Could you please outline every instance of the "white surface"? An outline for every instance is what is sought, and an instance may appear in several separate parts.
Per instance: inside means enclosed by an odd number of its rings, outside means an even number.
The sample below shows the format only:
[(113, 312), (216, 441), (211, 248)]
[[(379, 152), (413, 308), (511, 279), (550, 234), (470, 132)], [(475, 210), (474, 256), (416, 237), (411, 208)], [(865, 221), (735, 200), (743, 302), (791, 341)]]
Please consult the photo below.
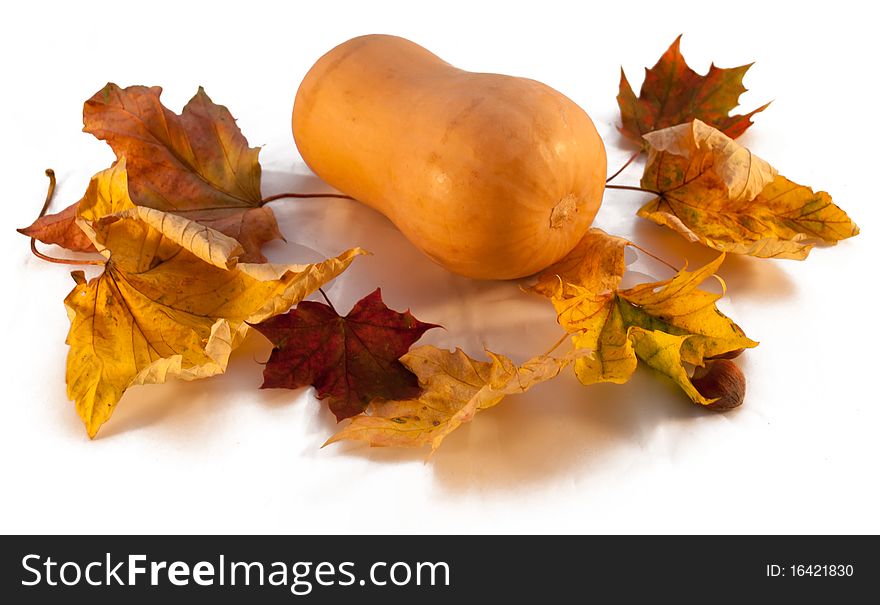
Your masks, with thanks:
[[(880, 531), (877, 477), (878, 445), (876, 286), (878, 209), (876, 175), (877, 32), (864, 3), (781, 4), (758, 2), (732, 5), (604, 3), (585, 9), (576, 4), (389, 3), (374, 1), (341, 6), (298, 3), (62, 3), (53, 7), (27, 1), (7, 5), (0, 25), (3, 213), (0, 231), (5, 283), (2, 307), (3, 436), (0, 440), (0, 531), (19, 532), (874, 532)], [(12, 231), (31, 222), (45, 195), (44, 167), (54, 167), (60, 179), (55, 209), (79, 199), (91, 174), (108, 165), (113, 156), (106, 145), (81, 132), (81, 105), (106, 82), (163, 85), (165, 102), (177, 112), (201, 83), (215, 101), (229, 106), (252, 145), (264, 145), (265, 193), (319, 187), (297, 156), (288, 126), (296, 85), (318, 55), (351, 36), (375, 31), (410, 37), (461, 68), (535, 77), (564, 92), (590, 112), (608, 146), (609, 169), (616, 169), (631, 150), (616, 133), (618, 68), (623, 65), (634, 86), (679, 32), (689, 64), (704, 73), (711, 61), (725, 67), (758, 60), (746, 78), (745, 110), (775, 99), (741, 140), (791, 178), (829, 191), (862, 227), (862, 235), (835, 248), (817, 249), (805, 263), (732, 258), (721, 268), (730, 290), (721, 307), (762, 344), (740, 359), (749, 379), (747, 404), (729, 415), (703, 413), (660, 379), (641, 369), (628, 385), (583, 388), (569, 375), (506, 402), (452, 435), (428, 465), (422, 452), (379, 450), (347, 445), (319, 448), (334, 429), (333, 417), (307, 391), (258, 391), (268, 345), (257, 335), (232, 358), (228, 375), (204, 381), (132, 388), (94, 442), (90, 442), (64, 391), (67, 319), (61, 300), (73, 285), (66, 269), (30, 257), (26, 239)], [(548, 303), (518, 291), (516, 283), (474, 282), (447, 274), (424, 259), (379, 215), (353, 202), (316, 200), (273, 203), (287, 240), (331, 254), (356, 244), (376, 254), (356, 261), (331, 292), (340, 310), (379, 285), (388, 304), (447, 327), (427, 334), (423, 341), (479, 353), (484, 345), (519, 359), (544, 350), (561, 334)], [(646, 246), (674, 262), (704, 263), (712, 254), (634, 216), (641, 193), (611, 191), (596, 224)], [(295, 260), (302, 248), (277, 242), (268, 249), (273, 260)], [(634, 166), (616, 181), (636, 184), (641, 168)]]

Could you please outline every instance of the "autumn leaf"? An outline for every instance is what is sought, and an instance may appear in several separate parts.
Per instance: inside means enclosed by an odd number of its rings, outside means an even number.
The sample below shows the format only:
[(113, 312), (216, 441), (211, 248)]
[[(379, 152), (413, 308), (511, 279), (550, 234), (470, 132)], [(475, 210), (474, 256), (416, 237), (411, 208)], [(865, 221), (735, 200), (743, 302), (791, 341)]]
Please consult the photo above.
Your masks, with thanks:
[[(165, 108), (160, 101), (161, 88), (137, 86), (122, 89), (111, 82), (84, 104), (84, 130), (107, 142), (119, 159), (126, 157), (130, 196), (135, 204), (183, 216), (236, 239), (245, 248), (240, 259), (245, 262), (265, 261), (260, 249), (264, 243), (282, 237), (271, 209), (263, 206), (260, 186), (261, 168), (258, 159), (259, 149), (250, 148), (227, 108), (214, 104), (201, 87), (179, 116)], [(59, 213), (43, 217), (21, 232), (47, 243), (53, 243), (76, 250), (87, 250), (88, 243), (76, 234), (75, 210), (68, 208)]]
[(410, 312), (400, 313), (389, 309), (382, 300), (380, 288), (358, 301), (346, 317), (339, 316), (333, 307), (319, 302), (304, 301), (287, 314), (274, 317), (254, 327), (275, 345), (264, 371), (264, 382), (261, 388), (296, 388), (311, 385), (316, 388), (318, 398), (327, 400), (330, 409), (339, 420), (361, 413), (373, 398), (410, 398), (419, 394), (418, 379), (398, 361), (426, 331), (439, 326), (418, 321)]
[(723, 260), (723, 254), (705, 266), (693, 272), (682, 270), (668, 280), (640, 284), (629, 289), (621, 289), (620, 284), (626, 269), (624, 251), (632, 243), (594, 228), (590, 230), (572, 252), (560, 262), (540, 273), (530, 290), (548, 297), (557, 311), (559, 323), (570, 333), (575, 350), (593, 351), (591, 355), (576, 360), (574, 367), (579, 380), (586, 385), (602, 382), (624, 383), (629, 380), (640, 360), (675, 381), (696, 404), (707, 405), (714, 401), (703, 396), (691, 382), (684, 363), (702, 367), (710, 360), (758, 344), (745, 336), (740, 328), (718, 310), (715, 304), (722, 296), (699, 289), (700, 284), (715, 273)]
[(285, 265), (237, 263), (242, 248), (236, 240), (187, 218), (134, 204), (129, 197), (125, 159), (120, 160), (117, 165), (94, 176), (78, 210), (78, 223), (107, 261), (103, 274), (87, 282), (81, 272), (74, 273), (77, 284), (64, 301), (72, 324), (67, 339), (70, 349), (67, 362), (68, 392), (91, 437), (105, 423), (128, 386), (163, 382), (170, 376), (191, 380), (224, 372), (230, 352), (248, 332), (248, 322), (258, 322), (284, 311), (346, 269), (360, 249), (350, 250), (335, 258), (311, 265)]
[(642, 134), (699, 119), (717, 128), (732, 138), (739, 137), (752, 123), (750, 118), (767, 107), (768, 103), (744, 115), (728, 115), (738, 105), (740, 95), (746, 91), (741, 81), (752, 64), (727, 69), (719, 68), (712, 64), (707, 75), (702, 76), (693, 71), (686, 63), (680, 51), (680, 35), (652, 69), (646, 69), (645, 78), (637, 98), (622, 69), (618, 98), (622, 121), (621, 133), (639, 144), (643, 145)]
[(638, 211), (638, 215), (671, 228), (690, 240), (721, 251), (767, 258), (805, 259), (816, 241), (832, 244), (858, 234), (859, 229), (841, 208), (834, 204), (830, 195), (793, 182), (778, 174), (775, 169), (721, 132), (696, 119), (689, 123), (646, 134), (649, 156), (641, 184), (643, 188), (659, 192), (659, 196), (647, 203)]
[(95, 248), (89, 238), (76, 223), (76, 215), (78, 204), (74, 204), (57, 213), (41, 216), (29, 227), (18, 229), (19, 232), (28, 237), (32, 237), (44, 243), (57, 245), (72, 251), (85, 252), (94, 252)]
[(487, 351), (490, 361), (486, 362), (473, 359), (460, 350), (446, 351), (429, 345), (415, 348), (401, 358), (401, 362), (417, 375), (423, 393), (419, 397), (402, 400), (375, 400), (369, 406), (366, 413), (353, 417), (349, 425), (328, 440), (327, 444), (343, 440), (360, 440), (376, 446), (415, 447), (427, 445), (434, 451), (451, 432), (474, 417), (476, 413), (497, 405), (505, 396), (526, 391), (536, 384), (554, 378), (569, 363), (570, 357), (559, 359), (547, 356), (535, 357), (518, 366), (506, 357)]

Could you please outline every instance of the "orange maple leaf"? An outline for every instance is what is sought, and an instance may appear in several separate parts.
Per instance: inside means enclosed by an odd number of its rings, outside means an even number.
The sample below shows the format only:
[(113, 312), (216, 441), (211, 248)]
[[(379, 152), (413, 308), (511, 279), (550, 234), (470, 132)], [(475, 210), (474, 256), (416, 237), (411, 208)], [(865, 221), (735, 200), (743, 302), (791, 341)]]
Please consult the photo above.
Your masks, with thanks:
[[(160, 102), (161, 88), (138, 86), (121, 88), (111, 82), (85, 103), (83, 112), (84, 130), (107, 142), (119, 158), (126, 158), (130, 193), (135, 204), (179, 215), (216, 230), (237, 240), (244, 250), (240, 260), (247, 262), (266, 261), (260, 250), (264, 243), (282, 237), (271, 209), (262, 205), (260, 185), (261, 169), (258, 159), (259, 149), (249, 147), (227, 107), (213, 103), (201, 87), (178, 116)], [(77, 203), (58, 213), (41, 217), (30, 226), (18, 231), (46, 243), (56, 244), (74, 251), (95, 251), (90, 241), (80, 231), (75, 222)]]

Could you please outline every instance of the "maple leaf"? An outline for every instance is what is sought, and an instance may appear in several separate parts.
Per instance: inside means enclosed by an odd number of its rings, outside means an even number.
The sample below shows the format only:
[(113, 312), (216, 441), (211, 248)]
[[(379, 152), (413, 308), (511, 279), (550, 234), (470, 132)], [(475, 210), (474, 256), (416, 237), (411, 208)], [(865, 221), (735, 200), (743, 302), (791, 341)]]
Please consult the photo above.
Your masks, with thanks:
[(95, 248), (89, 238), (76, 223), (77, 204), (74, 204), (57, 213), (41, 216), (29, 227), (18, 229), (19, 232), (28, 237), (32, 237), (46, 244), (54, 244), (73, 251), (84, 252), (94, 252)]
[(592, 355), (576, 359), (574, 367), (579, 380), (586, 385), (602, 382), (625, 383), (635, 371), (639, 359), (674, 380), (696, 404), (709, 405), (714, 401), (703, 396), (691, 382), (684, 364), (703, 366), (710, 360), (758, 344), (745, 336), (740, 328), (718, 310), (715, 304), (722, 294), (712, 294), (697, 287), (716, 272), (723, 260), (723, 254), (705, 266), (693, 272), (682, 270), (670, 279), (642, 284), (626, 289), (619, 287), (625, 271), (624, 250), (632, 243), (594, 228), (590, 230), (566, 258), (542, 272), (530, 290), (550, 298), (557, 312), (559, 323), (571, 334), (575, 350), (592, 350)]
[(506, 357), (487, 351), (490, 362), (474, 360), (460, 350), (446, 351), (429, 345), (415, 348), (401, 358), (401, 362), (417, 375), (423, 393), (419, 397), (402, 400), (375, 400), (369, 406), (366, 413), (353, 417), (349, 425), (328, 440), (326, 444), (346, 440), (360, 440), (376, 446), (417, 447), (429, 445), (433, 452), (450, 433), (473, 418), (476, 413), (497, 405), (505, 396), (526, 391), (536, 384), (554, 378), (570, 361), (570, 357), (559, 359), (547, 356), (535, 357), (518, 366)]
[(731, 68), (719, 68), (712, 64), (706, 77), (699, 75), (687, 65), (680, 51), (680, 35), (651, 69), (646, 69), (645, 78), (637, 98), (622, 69), (618, 97), (622, 121), (621, 134), (642, 145), (642, 134), (698, 119), (710, 124), (733, 138), (740, 136), (752, 123), (750, 118), (767, 107), (768, 103), (744, 115), (728, 115), (739, 104), (739, 96), (746, 91), (741, 81), (752, 64)]
[(802, 260), (808, 256), (814, 240), (832, 244), (858, 234), (859, 229), (843, 210), (834, 204), (830, 195), (793, 182), (778, 174), (773, 167), (719, 131), (698, 120), (646, 134), (649, 156), (641, 183), (642, 187), (659, 192), (659, 196), (646, 204), (638, 211), (638, 215), (671, 228), (690, 240), (721, 251), (764, 257)]
[(305, 301), (287, 314), (274, 317), (254, 327), (275, 345), (264, 371), (264, 382), (261, 388), (297, 388), (310, 385), (315, 386), (318, 399), (326, 399), (338, 421), (361, 413), (373, 398), (400, 398), (415, 397), (419, 391), (417, 378), (398, 361), (426, 331), (439, 326), (418, 321), (410, 312), (400, 313), (389, 309), (382, 300), (379, 288), (356, 303), (347, 316), (341, 318), (332, 306), (317, 302)]
[[(173, 213), (208, 226), (239, 241), (244, 249), (241, 260), (247, 262), (266, 261), (260, 250), (264, 243), (282, 237), (272, 210), (262, 205), (260, 185), (261, 169), (258, 159), (259, 149), (250, 148), (227, 108), (214, 104), (201, 87), (179, 116), (164, 107), (160, 101), (161, 87), (136, 86), (122, 89), (111, 82), (84, 104), (84, 130), (107, 142), (119, 158), (126, 157), (130, 197), (138, 205)], [(75, 250), (89, 250), (88, 242), (76, 234), (75, 204), (59, 213), (43, 217), (21, 232), (47, 243), (53, 243)]]
[(67, 339), (70, 349), (67, 361), (68, 392), (91, 437), (108, 420), (125, 390), (132, 385), (164, 382), (170, 375), (190, 380), (223, 373), (231, 350), (241, 341), (248, 329), (247, 322), (258, 322), (284, 311), (345, 269), (362, 250), (355, 248), (327, 261), (309, 265), (238, 264), (241, 244), (224, 234), (180, 216), (135, 205), (129, 197), (125, 159), (94, 177), (78, 210), (78, 223), (107, 261), (103, 273), (87, 283), (81, 271), (74, 274), (77, 284), (64, 301), (72, 324)]

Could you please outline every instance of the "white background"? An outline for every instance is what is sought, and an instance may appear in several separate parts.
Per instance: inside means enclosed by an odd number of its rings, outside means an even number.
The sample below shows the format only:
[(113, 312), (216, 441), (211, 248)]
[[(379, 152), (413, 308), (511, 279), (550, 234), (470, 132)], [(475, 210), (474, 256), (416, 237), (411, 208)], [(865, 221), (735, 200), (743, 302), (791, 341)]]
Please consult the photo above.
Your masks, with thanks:
[[(2, 66), (2, 309), (2, 436), (0, 442), (0, 531), (18, 532), (878, 532), (878, 436), (876, 285), (878, 209), (876, 144), (878, 35), (864, 3), (645, 3), (386, 3), (249, 2), (17, 3), (6, 5), (0, 31)], [(730, 258), (720, 270), (730, 288), (721, 308), (762, 344), (738, 360), (750, 379), (745, 407), (724, 415), (703, 412), (663, 380), (640, 368), (630, 384), (583, 388), (569, 375), (508, 400), (452, 435), (427, 465), (422, 452), (374, 450), (358, 445), (319, 446), (336, 430), (332, 415), (314, 400), (311, 389), (260, 391), (261, 365), (270, 348), (257, 334), (233, 357), (227, 375), (204, 381), (132, 388), (96, 440), (90, 442), (64, 391), (67, 319), (61, 300), (73, 286), (68, 269), (31, 258), (26, 240), (12, 229), (29, 224), (43, 202), (46, 166), (60, 176), (55, 209), (79, 199), (91, 175), (111, 163), (110, 148), (81, 131), (81, 104), (106, 83), (163, 85), (165, 103), (177, 112), (201, 83), (216, 102), (228, 105), (251, 144), (263, 146), (264, 193), (325, 188), (307, 173), (294, 148), (288, 122), (295, 92), (304, 73), (321, 54), (350, 37), (372, 31), (402, 35), (420, 43), (459, 67), (538, 78), (568, 95), (591, 114), (608, 148), (610, 170), (616, 169), (632, 150), (616, 133), (619, 68), (622, 64), (637, 90), (643, 73), (681, 32), (684, 55), (696, 70), (758, 61), (747, 76), (744, 110), (775, 100), (741, 141), (793, 179), (830, 192), (861, 226), (863, 234), (834, 248), (816, 249), (806, 262)], [(273, 203), (289, 245), (273, 242), (268, 253), (275, 262), (303, 260), (311, 247), (327, 255), (357, 244), (372, 250), (335, 283), (330, 293), (341, 311), (379, 285), (389, 305), (446, 326), (422, 340), (479, 355), (484, 346), (519, 360), (545, 350), (561, 333), (545, 300), (519, 292), (517, 283), (477, 282), (452, 276), (426, 260), (380, 215), (352, 201), (314, 200)], [(643, 194), (610, 190), (595, 223), (614, 233), (631, 238), (675, 263), (704, 263), (714, 255), (634, 216)], [(616, 182), (635, 184), (642, 166), (635, 166)], [(655, 265), (634, 268), (663, 277)]]

